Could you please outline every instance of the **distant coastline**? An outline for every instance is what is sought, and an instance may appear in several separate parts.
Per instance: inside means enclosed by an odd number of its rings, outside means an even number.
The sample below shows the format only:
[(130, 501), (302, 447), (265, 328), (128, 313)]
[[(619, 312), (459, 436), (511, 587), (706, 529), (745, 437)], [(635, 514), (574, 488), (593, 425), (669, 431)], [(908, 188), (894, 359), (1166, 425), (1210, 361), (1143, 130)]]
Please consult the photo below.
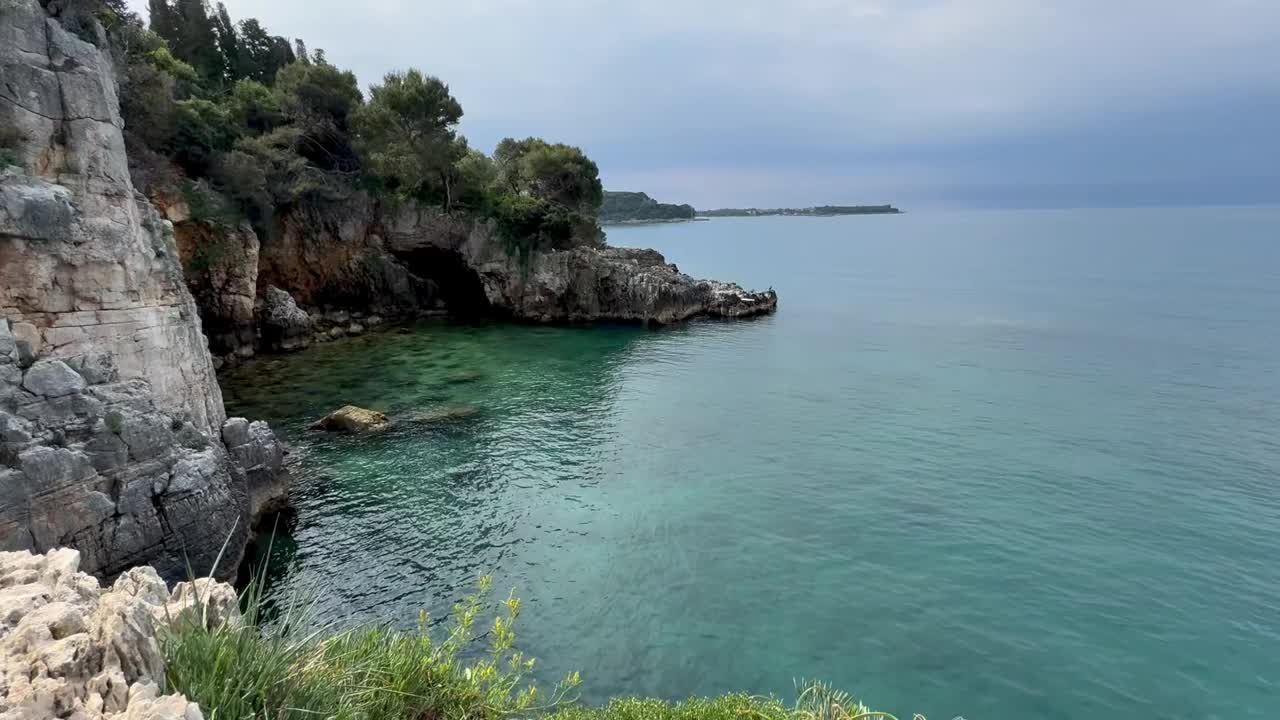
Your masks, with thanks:
[(727, 208), (707, 210), (696, 210), (689, 204), (660, 203), (643, 192), (621, 191), (604, 191), (603, 202), (597, 215), (601, 225), (642, 225), (703, 220), (719, 217), (751, 217), (774, 216), (823, 217), (858, 215), (900, 214), (901, 210), (889, 204), (844, 206), (828, 205), (799, 208)]
[(901, 214), (901, 210), (889, 204), (882, 205), (834, 206), (819, 206), (804, 208), (778, 208), (770, 209), (748, 208), (732, 208), (709, 210), (698, 210), (696, 216), (706, 218), (721, 217), (797, 216), (814, 217), (825, 217), (847, 215)]

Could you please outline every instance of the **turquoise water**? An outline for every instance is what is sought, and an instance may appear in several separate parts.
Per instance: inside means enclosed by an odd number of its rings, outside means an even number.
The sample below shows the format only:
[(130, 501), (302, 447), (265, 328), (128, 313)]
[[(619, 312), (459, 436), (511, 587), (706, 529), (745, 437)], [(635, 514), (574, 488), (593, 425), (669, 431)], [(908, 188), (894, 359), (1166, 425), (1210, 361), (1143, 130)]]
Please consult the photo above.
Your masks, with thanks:
[[(701, 322), (662, 331), (427, 324), (379, 333), (252, 365), (225, 379), (230, 410), (269, 419), (306, 456), (292, 526), (274, 550), (274, 588), (322, 587), (319, 609), (326, 618), (412, 623), (419, 607), (441, 612), (485, 571), (527, 599), (521, 643), (550, 678), (580, 668), (589, 700), (630, 692), (674, 697), (739, 689), (791, 696), (794, 678), (826, 678), (882, 709), (975, 720), (1102, 717), (1276, 718), (1280, 706), (1280, 209), (1182, 209), (948, 213), (866, 217), (741, 219), (611, 230), (612, 243), (655, 246), (686, 271), (779, 289), (778, 315), (747, 322)], [(384, 409), (401, 421), (385, 435), (354, 438), (308, 434), (305, 424), (344, 402)], [(441, 424), (413, 424), (412, 415), (447, 406), (472, 406), (478, 413)]]

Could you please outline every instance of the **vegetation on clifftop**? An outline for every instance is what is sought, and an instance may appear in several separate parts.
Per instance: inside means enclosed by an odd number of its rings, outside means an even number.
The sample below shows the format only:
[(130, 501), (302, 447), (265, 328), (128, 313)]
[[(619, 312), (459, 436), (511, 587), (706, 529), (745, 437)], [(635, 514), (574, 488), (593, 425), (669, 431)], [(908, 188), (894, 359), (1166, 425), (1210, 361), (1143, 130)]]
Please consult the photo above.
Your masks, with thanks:
[(248, 219), (264, 239), (271, 238), (274, 217), (298, 206), (322, 212), (361, 193), (496, 222), (513, 253), (603, 242), (596, 218), (602, 198), (598, 168), (579, 148), (534, 138), (504, 140), (492, 157), (472, 148), (456, 129), (464, 111), (443, 80), (415, 69), (392, 73), (363, 93), (354, 74), (330, 64), (323, 50), (308, 50), (303, 42), (272, 34), (254, 18), (234, 22), (222, 2), (213, 7), (205, 0), (149, 0), (150, 28), (118, 0), (80, 0), (108, 31), (121, 83), (120, 101), (135, 184), (148, 195), (191, 199), (191, 191), (219, 197), (199, 201), (205, 206), (234, 208), (232, 217), (219, 213), (202, 217), (204, 222), (229, 224)]
[(433, 638), (429, 618), (422, 614), (416, 632), (374, 627), (329, 634), (311, 629), (304, 607), (293, 603), (269, 624), (260, 624), (263, 604), (254, 584), (246, 593), (244, 622), (211, 627), (193, 613), (161, 636), (168, 689), (200, 704), (207, 717), (243, 720), (288, 720), (310, 718), (365, 720), (503, 720), (514, 717), (558, 720), (894, 720), (890, 714), (871, 711), (847, 695), (817, 683), (803, 686), (795, 703), (789, 706), (774, 698), (737, 693), (674, 703), (658, 699), (618, 698), (599, 708), (577, 703), (580, 676), (574, 672), (545, 694), (527, 680), (536, 663), (515, 649), (515, 627), (522, 605), (513, 595), (503, 601), (488, 628), (481, 625), (491, 580), (481, 579), (480, 593), (456, 605), (442, 638)]

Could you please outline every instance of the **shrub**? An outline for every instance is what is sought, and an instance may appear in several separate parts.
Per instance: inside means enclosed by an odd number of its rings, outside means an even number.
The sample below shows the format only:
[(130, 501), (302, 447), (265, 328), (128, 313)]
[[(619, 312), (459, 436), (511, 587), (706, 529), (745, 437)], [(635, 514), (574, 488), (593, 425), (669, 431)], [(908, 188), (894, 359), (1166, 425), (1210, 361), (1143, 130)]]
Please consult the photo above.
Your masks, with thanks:
[(181, 100), (175, 104), (174, 121), (174, 136), (171, 142), (173, 158), (191, 174), (202, 177), (206, 175), (216, 154), (230, 148), (237, 135), (235, 124), (226, 108), (204, 99)]
[(569, 676), (544, 699), (525, 679), (535, 663), (514, 650), (514, 626), (520, 611), (520, 600), (509, 596), (489, 630), (489, 650), (480, 660), (465, 661), (492, 582), (482, 578), (480, 592), (455, 607), (447, 635), (437, 640), (431, 636), (427, 615), (421, 615), (417, 631), (405, 632), (383, 627), (349, 631), (328, 637), (309, 629), (304, 603), (290, 602), (270, 628), (259, 624), (264, 606), (256, 583), (247, 591), (245, 623), (211, 627), (199, 621), (180, 622), (161, 637), (169, 688), (200, 704), (210, 716), (222, 718), (422, 718), (488, 720), (545, 712), (567, 702), (580, 681), (576, 673)]

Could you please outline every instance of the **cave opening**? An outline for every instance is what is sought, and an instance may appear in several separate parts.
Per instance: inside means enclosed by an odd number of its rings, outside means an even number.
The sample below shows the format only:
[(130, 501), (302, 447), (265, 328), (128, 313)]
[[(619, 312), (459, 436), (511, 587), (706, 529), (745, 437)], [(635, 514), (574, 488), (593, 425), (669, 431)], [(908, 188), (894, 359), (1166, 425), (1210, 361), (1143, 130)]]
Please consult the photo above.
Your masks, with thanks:
[(466, 262), (462, 255), (450, 250), (433, 247), (421, 247), (399, 256), (412, 273), (428, 283), (430, 296), (426, 299), (433, 305), (442, 306), (450, 315), (467, 318), (476, 318), (490, 316), (493, 310), (479, 276)]

